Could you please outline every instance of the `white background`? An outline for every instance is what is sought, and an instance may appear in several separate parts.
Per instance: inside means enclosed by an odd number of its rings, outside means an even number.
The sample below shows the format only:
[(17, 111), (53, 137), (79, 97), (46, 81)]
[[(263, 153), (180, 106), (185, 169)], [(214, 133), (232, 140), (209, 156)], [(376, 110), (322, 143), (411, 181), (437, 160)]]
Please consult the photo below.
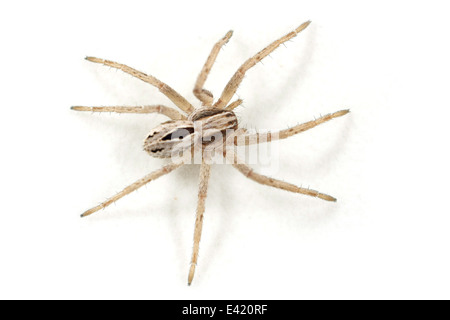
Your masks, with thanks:
[[(1, 135), (0, 298), (183, 299), (375, 299), (450, 298), (450, 213), (448, 207), (449, 62), (448, 11), (442, 1), (281, 1), (91, 1), (42, 1), (4, 2), (0, 5), (1, 52)], [(198, 166), (188, 166), (152, 183), (96, 214), (80, 220), (80, 214), (166, 162), (149, 157), (142, 149), (142, 143), (150, 129), (166, 119), (161, 115), (126, 115), (82, 113), (69, 110), (72, 105), (104, 106), (115, 105), (172, 104), (158, 90), (121, 72), (83, 60), (88, 55), (119, 61), (160, 78), (198, 106), (191, 89), (212, 45), (230, 29), (235, 35), (221, 52), (205, 86), (218, 96), (229, 78), (244, 60), (306, 20), (313, 20), (309, 28), (249, 71), (237, 94), (246, 101), (236, 111), (242, 126), (258, 129), (282, 129), (340, 109), (351, 108), (351, 114), (279, 143), (280, 167), (275, 177), (338, 197), (337, 204), (258, 185), (229, 166), (213, 166), (206, 208), (199, 263), (193, 285), (186, 286), (194, 227)], [(265, 173), (265, 167), (253, 166), (258, 172)]]

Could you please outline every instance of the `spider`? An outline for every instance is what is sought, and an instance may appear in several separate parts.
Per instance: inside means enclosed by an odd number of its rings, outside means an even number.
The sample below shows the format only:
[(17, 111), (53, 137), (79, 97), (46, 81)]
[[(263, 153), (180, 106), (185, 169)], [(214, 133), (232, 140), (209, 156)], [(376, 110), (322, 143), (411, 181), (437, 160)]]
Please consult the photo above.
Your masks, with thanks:
[[(350, 110), (342, 110), (290, 128), (270, 133), (250, 133), (243, 128), (239, 128), (237, 119), (233, 110), (242, 103), (241, 99), (230, 102), (247, 71), (282, 44), (296, 36), (309, 25), (311, 21), (307, 21), (291, 32), (276, 40), (241, 65), (228, 82), (219, 98), (215, 101), (212, 93), (204, 88), (205, 82), (222, 46), (228, 42), (232, 35), (231, 30), (214, 45), (196, 81), (193, 93), (201, 101), (201, 106), (196, 108), (177, 92), (169, 86), (156, 78), (122, 64), (107, 60), (91, 57), (85, 57), (89, 61), (94, 62), (118, 69), (154, 86), (170, 99), (180, 110), (161, 105), (154, 105), (133, 107), (127, 106), (113, 106), (95, 107), (75, 106), (70, 109), (82, 111), (128, 113), (160, 113), (171, 119), (154, 128), (144, 141), (144, 150), (148, 152), (150, 156), (161, 158), (173, 158), (174, 152), (200, 150), (204, 155), (201, 159), (198, 196), (193, 244), (193, 248), (188, 276), (188, 286), (192, 283), (198, 260), (199, 249), (211, 164), (207, 152), (220, 150), (222, 156), (229, 160), (234, 167), (246, 177), (261, 184), (330, 201), (336, 201), (335, 197), (307, 188), (299, 187), (289, 183), (259, 174), (238, 158), (234, 148), (241, 145), (245, 146), (287, 138), (310, 129), (329, 120), (346, 115)], [(86, 217), (107, 206), (152, 181), (171, 172), (185, 164), (185, 161), (172, 161), (172, 162), (136, 181), (102, 203), (84, 212), (81, 216)], [(226, 138), (219, 139), (216, 136), (227, 133)]]

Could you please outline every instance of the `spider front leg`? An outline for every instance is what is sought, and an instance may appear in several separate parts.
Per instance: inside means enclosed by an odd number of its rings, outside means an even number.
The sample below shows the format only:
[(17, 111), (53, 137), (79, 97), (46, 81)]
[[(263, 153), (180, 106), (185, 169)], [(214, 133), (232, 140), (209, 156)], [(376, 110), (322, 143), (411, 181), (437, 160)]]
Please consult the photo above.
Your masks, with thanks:
[(222, 46), (228, 42), (231, 37), (233, 33), (231, 29), (226, 35), (215, 44), (210, 53), (197, 79), (193, 92), (196, 97), (202, 102), (204, 106), (211, 106), (213, 102), (213, 96), (211, 92), (203, 88), (205, 82)]
[(194, 107), (183, 97), (177, 92), (169, 86), (156, 78), (152, 76), (136, 70), (123, 64), (115, 62), (94, 57), (86, 57), (86, 60), (93, 62), (98, 63), (118, 69), (154, 86), (157, 88), (165, 95), (178, 107), (186, 113), (190, 113), (194, 111)]
[(164, 115), (174, 120), (184, 120), (188, 118), (176, 110), (172, 108), (161, 105), (149, 105), (147, 106), (133, 106), (135, 107), (127, 106), (112, 106), (96, 107), (78, 106), (74, 106), (70, 108), (73, 110), (80, 111), (103, 112), (128, 113), (137, 113), (141, 114), (154, 113), (159, 113)]
[(194, 237), (194, 242), (190, 268), (188, 278), (188, 286), (192, 283), (198, 259), (199, 245), (201, 237), (203, 221), (203, 216), (205, 209), (205, 202), (207, 195), (208, 183), (210, 175), (210, 171), (211, 165), (204, 162), (202, 162), (200, 169), (199, 187), (198, 196), (198, 201), (197, 205), (195, 226)]
[(118, 193), (100, 204), (84, 212), (80, 217), (85, 217), (95, 212), (108, 206), (123, 197), (143, 186), (151, 181), (156, 179), (171, 172), (179, 167), (183, 165), (183, 163), (172, 163), (161, 168), (153, 172), (138, 180), (132, 184), (128, 186)]
[(235, 93), (237, 89), (242, 81), (247, 71), (272, 52), (279, 46), (285, 42), (291, 39), (306, 28), (310, 23), (310, 21), (307, 21), (291, 32), (277, 40), (272, 43), (242, 64), (241, 66), (232, 77), (224, 89), (221, 96), (214, 105), (215, 108), (225, 108)]
[(228, 111), (232, 111), (233, 110), (237, 107), (242, 104), (243, 100), (241, 99), (237, 99), (237, 100), (231, 103), (225, 108), (224, 109)]

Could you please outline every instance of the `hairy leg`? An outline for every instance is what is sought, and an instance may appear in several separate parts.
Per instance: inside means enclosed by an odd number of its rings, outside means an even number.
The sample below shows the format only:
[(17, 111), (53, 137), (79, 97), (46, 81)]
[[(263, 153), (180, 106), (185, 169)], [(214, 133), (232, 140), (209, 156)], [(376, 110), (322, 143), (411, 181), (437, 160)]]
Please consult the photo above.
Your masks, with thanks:
[(231, 103), (225, 108), (224, 109), (228, 111), (231, 111), (237, 107), (242, 104), (243, 100), (241, 99), (237, 99), (237, 100)]
[(195, 226), (194, 237), (194, 242), (190, 268), (188, 278), (188, 286), (192, 283), (198, 258), (199, 246), (202, 230), (203, 220), (203, 216), (205, 209), (205, 202), (207, 195), (208, 184), (210, 173), (211, 165), (202, 162), (200, 170), (200, 178), (198, 196), (198, 201), (197, 205)]
[(73, 110), (80, 111), (103, 112), (128, 113), (138, 113), (142, 114), (153, 113), (159, 113), (164, 115), (174, 120), (183, 120), (187, 119), (186, 116), (182, 114), (176, 110), (172, 108), (161, 105), (149, 105), (147, 106), (110, 106), (96, 107), (78, 106), (74, 106), (70, 108)]
[(87, 60), (93, 62), (98, 63), (118, 69), (154, 86), (156, 87), (174, 103), (178, 107), (182, 110), (187, 113), (191, 113), (195, 108), (183, 97), (177, 92), (169, 86), (156, 78), (152, 76), (136, 70), (123, 64), (111, 61), (93, 57), (86, 57)]
[(238, 140), (236, 140), (236, 145), (248, 145), (269, 142), (286, 138), (313, 128), (321, 124), (338, 117), (345, 115), (351, 111), (348, 110), (342, 110), (321, 117), (312, 121), (300, 124), (291, 128), (275, 132), (259, 133), (249, 134), (240, 136)]
[(242, 81), (246, 72), (265, 57), (275, 50), (279, 46), (285, 42), (291, 39), (306, 28), (310, 24), (310, 20), (301, 25), (296, 29), (277, 40), (272, 43), (259, 52), (257, 54), (246, 61), (241, 66), (231, 78), (223, 91), (221, 96), (214, 105), (214, 107), (219, 108), (225, 108), (235, 93), (237, 89)]
[(143, 186), (151, 181), (156, 179), (171, 172), (182, 165), (184, 163), (172, 163), (161, 168), (153, 172), (138, 180), (107, 200), (100, 204), (84, 212), (81, 217), (87, 216), (95, 212), (108, 206), (123, 197)]
[(241, 163), (234, 163), (233, 166), (248, 178), (252, 180), (261, 184), (266, 185), (288, 191), (292, 192), (320, 198), (321, 199), (329, 201), (337, 201), (334, 197), (321, 193), (317, 191), (305, 188), (299, 187), (289, 183), (269, 177), (254, 172), (252, 168), (245, 164)]
[(227, 43), (231, 37), (233, 32), (229, 31), (224, 37), (215, 44), (210, 53), (198, 77), (193, 91), (195, 96), (206, 106), (211, 106), (213, 102), (213, 97), (212, 93), (207, 90), (203, 88), (204, 84), (215, 61), (219, 52), (223, 45)]

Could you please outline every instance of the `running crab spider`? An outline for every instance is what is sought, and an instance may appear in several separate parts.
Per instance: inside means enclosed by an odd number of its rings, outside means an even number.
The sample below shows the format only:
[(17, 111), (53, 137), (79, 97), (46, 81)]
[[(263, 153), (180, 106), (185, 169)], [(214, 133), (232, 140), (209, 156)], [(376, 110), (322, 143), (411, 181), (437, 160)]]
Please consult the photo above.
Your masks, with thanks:
[[(177, 92), (169, 86), (156, 78), (119, 63), (93, 57), (85, 57), (89, 61), (116, 68), (156, 87), (174, 103), (180, 110), (160, 105), (155, 105), (136, 107), (123, 106), (95, 107), (74, 106), (72, 110), (83, 111), (127, 113), (160, 113), (172, 119), (161, 124), (152, 130), (144, 142), (144, 150), (148, 152), (150, 156), (162, 158), (171, 158), (176, 151), (182, 149), (192, 151), (199, 148), (202, 154), (200, 170), (193, 249), (188, 277), (188, 285), (192, 282), (197, 264), (205, 207), (211, 165), (206, 154), (210, 149), (219, 150), (226, 159), (231, 160), (231, 164), (246, 177), (259, 183), (292, 192), (319, 198), (328, 201), (337, 201), (334, 197), (317, 191), (296, 186), (292, 184), (256, 173), (246, 164), (239, 160), (234, 150), (236, 146), (243, 145), (257, 144), (286, 138), (310, 129), (330, 120), (347, 114), (350, 110), (343, 110), (332, 113), (311, 121), (283, 130), (266, 134), (256, 133), (248, 133), (244, 128), (238, 128), (238, 121), (233, 110), (243, 102), (239, 99), (229, 103), (243, 79), (246, 72), (283, 43), (295, 37), (309, 25), (311, 21), (307, 21), (291, 32), (273, 42), (241, 65), (226, 85), (220, 97), (214, 102), (213, 94), (203, 87), (213, 64), (222, 46), (227, 43), (232, 35), (231, 30), (214, 45), (197, 79), (193, 92), (202, 104), (200, 108), (196, 108)], [(182, 161), (171, 161), (173, 162), (143, 177), (102, 203), (84, 212), (81, 216), (84, 217), (106, 207), (137, 189), (154, 180), (173, 171), (186, 163)], [(233, 133), (222, 139), (210, 139), (213, 135), (229, 133), (230, 129)]]

